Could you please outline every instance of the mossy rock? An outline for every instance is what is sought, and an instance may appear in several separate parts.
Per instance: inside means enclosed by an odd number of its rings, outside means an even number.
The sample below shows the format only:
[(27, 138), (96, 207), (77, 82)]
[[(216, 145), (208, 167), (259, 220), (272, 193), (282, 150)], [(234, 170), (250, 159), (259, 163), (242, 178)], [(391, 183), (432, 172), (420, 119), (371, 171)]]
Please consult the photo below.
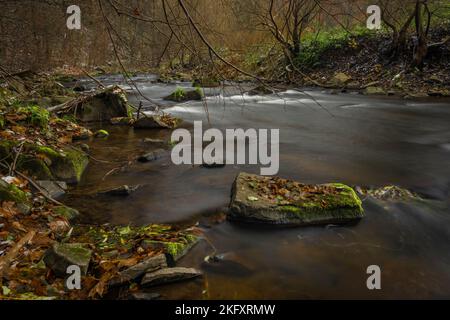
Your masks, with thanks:
[(151, 248), (155, 250), (161, 249), (165, 252), (169, 265), (173, 265), (190, 251), (190, 249), (198, 243), (199, 238), (193, 235), (189, 235), (180, 241), (176, 242), (165, 241), (149, 240), (144, 240), (141, 245), (145, 248)]
[(99, 130), (93, 135), (97, 138), (106, 138), (110, 136), (108, 135), (110, 135), (108, 131), (104, 130)]
[[(26, 144), (23, 149), (24, 153), (19, 156), (17, 163), (18, 170), (26, 172), (31, 176), (40, 180), (52, 180), (63, 181), (69, 183), (78, 183), (81, 179), (81, 177), (88, 164), (88, 156), (82, 151), (75, 148), (67, 147), (61, 152), (50, 147), (44, 146), (39, 146), (31, 144)], [(0, 144), (0, 157), (8, 161), (13, 161), (13, 155), (12, 148), (17, 145), (17, 142), (11, 141), (2, 141)]]
[(78, 210), (69, 207), (63, 206), (59, 206), (55, 207), (51, 210), (57, 215), (65, 218), (69, 221), (72, 221), (76, 219), (80, 214)]
[(75, 265), (79, 267), (81, 271), (82, 275), (86, 275), (87, 273), (92, 254), (91, 250), (86, 248), (84, 244), (74, 243), (67, 244), (61, 243), (56, 243), (49, 249), (48, 249), (44, 257), (44, 261), (47, 267), (53, 270), (57, 276), (62, 277), (66, 277), (67, 275), (66, 271), (69, 266)]
[(13, 184), (10, 184), (3, 180), (0, 180), (0, 201), (11, 201), (17, 203), (28, 203), (28, 197), (26, 193)]
[(203, 97), (201, 90), (195, 89), (197, 90), (192, 90), (186, 91), (182, 90), (178, 90), (174, 92), (170, 95), (164, 98), (164, 100), (178, 102), (197, 101), (201, 101)]
[(373, 86), (369, 86), (365, 89), (364, 93), (367, 95), (386, 95), (386, 93), (384, 89), (380, 87)]
[[(331, 224), (347, 223), (352, 221), (356, 221), (364, 217), (364, 212), (361, 201), (353, 189), (346, 185), (339, 183), (309, 186), (310, 185), (301, 185), (300, 190), (302, 196), (298, 199), (289, 202), (284, 200), (280, 201), (276, 199), (271, 200), (271, 195), (267, 194), (262, 195), (256, 191), (255, 184), (259, 184), (263, 185), (269, 182), (270, 177), (264, 177), (245, 173), (241, 173), (236, 179), (233, 186), (232, 199), (230, 206), (229, 218), (235, 220), (272, 224), (295, 225), (301, 226), (306, 225)], [(293, 182), (286, 179), (286, 185)], [(290, 188), (285, 185), (286, 190)], [(312, 193), (307, 190), (314, 190)]]

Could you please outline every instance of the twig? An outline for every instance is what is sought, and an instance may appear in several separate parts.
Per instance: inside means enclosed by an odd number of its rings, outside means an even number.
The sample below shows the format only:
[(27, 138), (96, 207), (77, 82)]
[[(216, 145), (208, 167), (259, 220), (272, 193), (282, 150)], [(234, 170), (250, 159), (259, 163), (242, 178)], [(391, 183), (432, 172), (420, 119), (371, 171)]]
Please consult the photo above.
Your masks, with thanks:
[(81, 69), (83, 73), (87, 76), (92, 80), (97, 83), (98, 86), (102, 88), (106, 88), (106, 86), (101, 83), (98, 79), (96, 79), (89, 74), (86, 70), (82, 69)]

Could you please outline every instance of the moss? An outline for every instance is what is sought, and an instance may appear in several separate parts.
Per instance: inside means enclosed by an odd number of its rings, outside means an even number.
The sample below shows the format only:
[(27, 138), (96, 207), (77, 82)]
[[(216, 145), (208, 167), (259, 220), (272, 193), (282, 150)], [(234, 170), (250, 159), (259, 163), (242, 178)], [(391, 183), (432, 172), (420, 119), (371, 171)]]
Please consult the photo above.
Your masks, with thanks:
[(55, 214), (59, 216), (63, 217), (70, 221), (74, 220), (75, 219), (79, 216), (79, 212), (76, 210), (72, 208), (64, 206), (57, 206), (59, 207), (55, 207), (52, 209)]
[(325, 186), (331, 186), (337, 191), (333, 193), (318, 194), (313, 197), (306, 200), (299, 201), (290, 205), (283, 205), (278, 207), (278, 210), (292, 213), (300, 217), (309, 219), (323, 215), (324, 211), (331, 211), (344, 217), (354, 217), (363, 213), (362, 203), (354, 190), (349, 186), (339, 183), (332, 183)]
[(109, 136), (110, 135), (108, 131), (104, 130), (99, 130), (95, 133), (95, 137), (100, 138), (105, 138)]
[(3, 129), (5, 125), (5, 119), (3, 115), (1, 113), (0, 116), (0, 129)]
[(38, 154), (41, 154), (46, 156), (51, 159), (56, 159), (62, 156), (61, 155), (61, 154), (55, 150), (49, 147), (45, 146), (35, 146), (34, 149)]
[(79, 150), (73, 149), (69, 149), (65, 151), (66, 153), (67, 160), (72, 164), (75, 174), (77, 181), (80, 181), (83, 173), (88, 163), (88, 158), (86, 154)]
[(31, 176), (36, 178), (40, 180), (53, 180), (53, 175), (51, 171), (47, 165), (44, 161), (33, 156), (28, 155), (24, 155), (20, 156), (17, 165), (18, 170), (20, 171), (29, 173)]
[(0, 200), (5, 201), (12, 201), (18, 203), (26, 203), (28, 202), (28, 198), (26, 193), (21, 190), (16, 186), (12, 184), (8, 184), (8, 183), (2, 180), (0, 180)]

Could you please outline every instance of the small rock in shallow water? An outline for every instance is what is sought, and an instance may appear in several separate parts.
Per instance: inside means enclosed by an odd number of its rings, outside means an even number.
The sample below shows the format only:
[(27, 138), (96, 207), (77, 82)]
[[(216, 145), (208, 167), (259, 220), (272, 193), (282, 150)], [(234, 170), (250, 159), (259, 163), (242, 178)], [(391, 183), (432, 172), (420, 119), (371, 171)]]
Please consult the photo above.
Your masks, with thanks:
[(119, 196), (128, 196), (130, 195), (140, 187), (139, 185), (133, 186), (124, 185), (119, 187), (102, 191), (101, 191), (98, 193), (104, 195)]
[(165, 150), (159, 149), (151, 152), (150, 152), (138, 157), (138, 161), (143, 163), (155, 161), (161, 158), (166, 152)]
[(226, 166), (225, 164), (215, 163), (203, 163), (201, 166), (201, 167), (209, 169), (220, 168), (222, 168)]
[(160, 285), (192, 279), (198, 277), (203, 273), (193, 268), (187, 268), (177, 267), (175, 268), (168, 268), (159, 270), (151, 273), (147, 273), (142, 280), (141, 285), (145, 287)]

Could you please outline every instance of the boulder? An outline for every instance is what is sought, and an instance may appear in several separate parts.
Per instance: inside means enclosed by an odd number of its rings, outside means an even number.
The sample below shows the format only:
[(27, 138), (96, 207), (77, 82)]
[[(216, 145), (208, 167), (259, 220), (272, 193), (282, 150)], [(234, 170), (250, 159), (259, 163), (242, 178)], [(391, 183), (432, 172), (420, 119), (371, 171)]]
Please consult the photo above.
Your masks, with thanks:
[(99, 130), (93, 135), (97, 138), (105, 138), (109, 137), (109, 132), (105, 130)]
[(156, 271), (155, 272), (147, 273), (142, 280), (141, 283), (142, 287), (147, 287), (165, 284), (171, 283), (178, 282), (191, 279), (201, 276), (202, 274), (201, 272), (193, 268), (186, 268), (179, 267), (175, 268), (167, 268)]
[(62, 277), (66, 277), (67, 275), (66, 271), (69, 266), (74, 265), (80, 267), (82, 275), (86, 275), (88, 270), (89, 264), (91, 260), (92, 252), (91, 250), (86, 248), (85, 245), (77, 243), (55, 243), (52, 247), (48, 249), (44, 257), (44, 261), (47, 267), (54, 271), (57, 276)]
[(232, 197), (228, 217), (233, 220), (271, 224), (294, 225), (298, 226), (324, 224), (336, 224), (356, 221), (364, 217), (364, 213), (361, 201), (351, 187), (338, 183), (334, 183), (319, 185), (306, 185), (293, 181), (277, 178), (259, 176), (245, 173), (241, 173), (235, 180), (232, 191)]
[(98, 91), (93, 94), (86, 95), (80, 98), (77, 98), (67, 103), (75, 108), (64, 108), (58, 113), (70, 112), (72, 115), (75, 109), (75, 115), (77, 119), (83, 122), (94, 122), (109, 121), (113, 118), (122, 117), (128, 117), (128, 103), (125, 91), (117, 86), (112, 86)]
[(418, 200), (422, 200), (420, 196), (406, 189), (396, 186), (387, 186), (376, 189), (370, 189), (366, 191), (360, 192), (365, 195), (369, 195), (374, 198), (381, 200), (387, 201), (391, 200), (392, 201)]
[(119, 286), (133, 281), (144, 275), (146, 273), (155, 271), (159, 269), (167, 267), (167, 262), (165, 254), (159, 254), (159, 255), (151, 257), (131, 267), (120, 272), (117, 276), (110, 280), (109, 285), (112, 286)]

